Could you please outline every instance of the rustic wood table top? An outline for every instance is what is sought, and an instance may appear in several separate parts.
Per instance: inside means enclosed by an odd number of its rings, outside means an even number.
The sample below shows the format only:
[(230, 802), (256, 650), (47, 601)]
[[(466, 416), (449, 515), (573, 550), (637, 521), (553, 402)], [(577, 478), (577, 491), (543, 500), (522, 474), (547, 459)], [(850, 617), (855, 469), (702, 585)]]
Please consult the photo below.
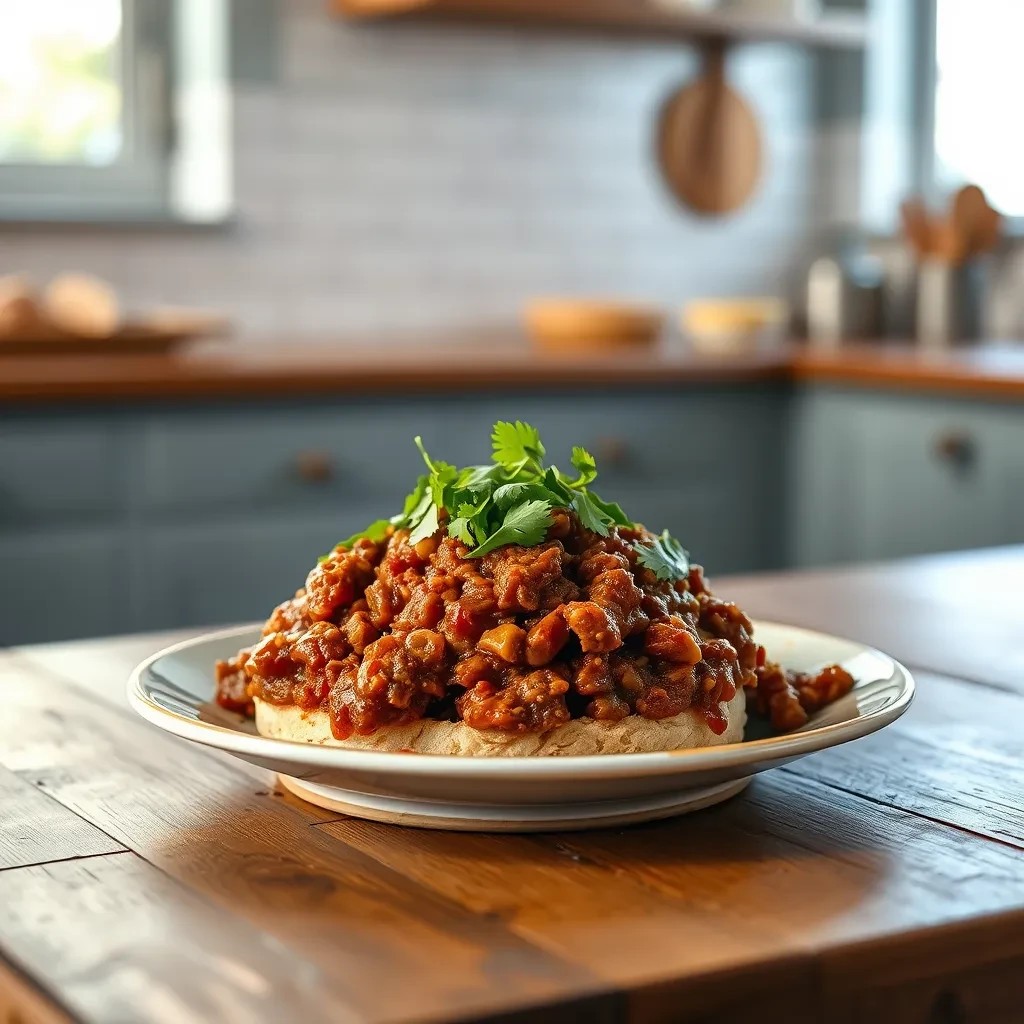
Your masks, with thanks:
[(718, 588), (757, 616), (824, 629), (879, 646), (915, 670), (919, 697), (906, 717), (881, 733), (759, 776), (741, 797), (690, 817), (622, 830), (537, 836), (449, 834), (373, 824), (329, 814), (282, 793), (271, 775), (231, 757), (166, 736), (131, 715), (122, 692), (134, 663), (182, 634), (142, 636), (0, 651), (0, 1021), (440, 1021), (444, 1020), (862, 1022), (1022, 1022), (1024, 1010), (1024, 547), (858, 568), (722, 580)]

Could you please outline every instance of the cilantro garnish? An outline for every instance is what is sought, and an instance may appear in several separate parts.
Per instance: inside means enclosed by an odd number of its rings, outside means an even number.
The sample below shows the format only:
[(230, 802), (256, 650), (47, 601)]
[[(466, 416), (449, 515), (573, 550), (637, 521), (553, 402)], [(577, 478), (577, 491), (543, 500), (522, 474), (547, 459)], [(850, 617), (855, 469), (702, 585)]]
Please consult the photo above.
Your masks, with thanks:
[[(414, 544), (433, 535), (444, 523), (448, 534), (469, 547), (467, 557), (477, 558), (507, 544), (530, 546), (543, 542), (552, 523), (552, 509), (571, 508), (586, 528), (601, 536), (608, 536), (613, 526), (635, 526), (616, 503), (605, 501), (588, 488), (598, 476), (596, 460), (584, 447), (573, 447), (571, 458), (575, 476), (543, 463), (546, 451), (537, 430), (526, 422), (496, 422), (492, 434), (493, 464), (460, 469), (429, 456), (420, 437), (414, 438), (427, 470), (405, 501), (402, 513), (388, 520), (380, 520), (341, 543), (348, 548), (362, 537), (380, 542), (394, 529), (407, 529)], [(634, 542), (640, 563), (664, 580), (684, 577), (689, 569), (688, 553), (666, 532), (649, 544)]]
[(665, 530), (662, 534), (656, 537), (652, 544), (634, 542), (634, 548), (638, 553), (638, 560), (640, 564), (653, 571), (658, 578), (666, 580), (681, 578), (689, 574), (689, 553)]

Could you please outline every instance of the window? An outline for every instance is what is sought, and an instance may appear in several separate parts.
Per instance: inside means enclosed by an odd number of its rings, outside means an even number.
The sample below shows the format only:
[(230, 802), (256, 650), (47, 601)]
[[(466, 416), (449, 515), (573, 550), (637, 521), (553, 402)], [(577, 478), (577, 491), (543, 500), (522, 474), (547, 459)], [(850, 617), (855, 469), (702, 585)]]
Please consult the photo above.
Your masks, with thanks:
[(983, 187), (991, 203), (1009, 217), (1024, 217), (1024, 141), (1018, 128), (1020, 96), (1024, 95), (1024, 61), (1019, 50), (1024, 34), (1024, 3), (1001, 0), (935, 0), (933, 33), (934, 48), (924, 70), (931, 86), (932, 107), (921, 120), (931, 128), (930, 146), (926, 145), (925, 185), (941, 196), (967, 181)]
[[(26, 220), (135, 219), (146, 218), (216, 219), (224, 215), (229, 198), (227, 179), (226, 23), (225, 0), (0, 0), (0, 218)], [(192, 175), (203, 173), (205, 184), (197, 191)], [(204, 121), (202, 132), (194, 132), (198, 118)], [(202, 96), (202, 109), (196, 110), (196, 93)], [(211, 61), (211, 47), (220, 51)]]

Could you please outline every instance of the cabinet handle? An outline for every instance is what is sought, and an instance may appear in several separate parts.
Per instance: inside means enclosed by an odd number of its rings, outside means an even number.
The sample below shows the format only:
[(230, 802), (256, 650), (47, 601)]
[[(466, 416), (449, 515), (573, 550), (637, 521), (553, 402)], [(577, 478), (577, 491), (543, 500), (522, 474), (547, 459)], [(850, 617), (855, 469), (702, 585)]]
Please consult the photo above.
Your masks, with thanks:
[(331, 455), (321, 451), (306, 451), (296, 454), (294, 461), (294, 470), (297, 477), (305, 482), (318, 484), (330, 481), (335, 475), (335, 465)]
[(628, 442), (621, 438), (611, 437), (600, 437), (595, 440), (593, 447), (599, 468), (605, 467), (610, 468), (623, 468), (629, 465), (631, 458), (630, 450)]
[(940, 460), (958, 469), (966, 469), (975, 462), (977, 454), (977, 446), (975, 440), (966, 432), (953, 430), (940, 435), (936, 440), (933, 446), (933, 453)]

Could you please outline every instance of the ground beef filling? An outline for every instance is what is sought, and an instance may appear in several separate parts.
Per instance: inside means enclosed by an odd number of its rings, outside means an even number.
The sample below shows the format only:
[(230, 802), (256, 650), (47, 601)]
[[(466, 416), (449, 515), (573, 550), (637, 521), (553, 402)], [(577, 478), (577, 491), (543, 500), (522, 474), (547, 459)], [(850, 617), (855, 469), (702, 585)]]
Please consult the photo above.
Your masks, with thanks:
[(801, 725), (810, 711), (849, 690), (853, 680), (836, 666), (816, 677), (788, 675), (766, 661), (742, 610), (712, 596), (698, 567), (685, 579), (667, 583), (639, 564), (633, 542), (650, 538), (642, 528), (617, 528), (606, 538), (585, 530), (571, 512), (557, 512), (546, 543), (531, 547), (506, 546), (480, 559), (466, 559), (466, 546), (440, 533), (411, 546), (406, 531), (398, 530), (384, 542), (357, 541), (351, 549), (337, 548), (309, 574), (305, 588), (274, 610), (257, 645), (216, 666), (219, 704), (250, 715), (254, 696), (274, 704), (326, 710), (337, 739), (423, 719), (461, 721), (472, 728), (517, 733), (544, 732), (583, 716), (613, 722), (632, 714), (660, 720), (694, 708), (718, 734), (727, 727), (722, 708), (745, 685), (756, 707), (782, 729)]

